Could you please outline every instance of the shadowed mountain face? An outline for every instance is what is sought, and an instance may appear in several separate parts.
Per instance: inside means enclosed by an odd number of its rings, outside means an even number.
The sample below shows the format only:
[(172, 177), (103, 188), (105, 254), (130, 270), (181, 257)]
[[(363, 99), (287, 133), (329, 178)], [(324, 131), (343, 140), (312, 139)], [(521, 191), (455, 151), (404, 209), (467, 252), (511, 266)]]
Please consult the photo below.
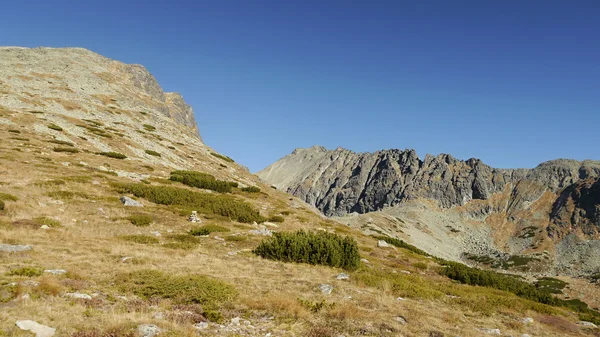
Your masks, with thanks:
[(486, 200), (508, 188), (513, 190), (513, 195), (524, 194), (517, 187), (520, 182), (527, 182), (541, 187), (525, 193), (533, 195), (522, 196), (506, 207), (513, 207), (524, 197), (534, 200), (546, 191), (556, 193), (580, 180), (598, 176), (600, 172), (600, 162), (592, 161), (556, 160), (544, 163), (533, 169), (495, 169), (476, 159), (458, 160), (447, 154), (435, 156), (427, 155), (422, 161), (413, 150), (388, 150), (371, 153), (357, 153), (339, 148), (330, 152), (320, 146), (306, 149), (299, 149), (258, 173), (262, 179), (301, 198), (317, 207), (328, 216), (349, 214), (353, 212), (364, 213), (378, 210), (407, 201), (421, 198), (433, 200), (442, 208), (466, 205), (470, 200)]
[(554, 236), (556, 232), (560, 232), (566, 229), (570, 230), (574, 227), (579, 229), (585, 234), (591, 237), (598, 237), (600, 229), (600, 178), (592, 178), (579, 181), (565, 188), (560, 195), (553, 206), (551, 215), (552, 221), (552, 225), (548, 227), (548, 232), (550, 236)]

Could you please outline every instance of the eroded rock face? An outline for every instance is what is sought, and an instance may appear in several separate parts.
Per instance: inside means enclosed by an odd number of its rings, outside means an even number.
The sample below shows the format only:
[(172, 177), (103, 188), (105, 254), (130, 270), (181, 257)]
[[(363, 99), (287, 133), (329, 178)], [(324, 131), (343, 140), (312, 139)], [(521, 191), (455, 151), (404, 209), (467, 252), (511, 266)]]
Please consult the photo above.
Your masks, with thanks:
[(570, 185), (564, 189), (554, 204), (551, 215), (552, 223), (547, 229), (550, 236), (559, 236), (572, 230), (578, 230), (589, 237), (600, 238), (600, 179), (599, 177), (582, 180)]
[(507, 206), (517, 209), (538, 198), (547, 190), (555, 192), (583, 178), (596, 177), (600, 174), (600, 162), (594, 161), (579, 162), (571, 160), (557, 160), (544, 163), (533, 169), (495, 169), (474, 158), (463, 161), (446, 154), (436, 156), (428, 155), (421, 161), (414, 150), (388, 150), (371, 153), (357, 153), (341, 148), (329, 151), (322, 147), (313, 147), (306, 149), (299, 149), (258, 173), (259, 177), (281, 189), (285, 190), (319, 208), (327, 216), (338, 216), (354, 212), (363, 213), (374, 211), (406, 201), (421, 198), (433, 200), (440, 206), (446, 208), (463, 205), (474, 199), (486, 200), (509, 186), (515, 195), (514, 202)]

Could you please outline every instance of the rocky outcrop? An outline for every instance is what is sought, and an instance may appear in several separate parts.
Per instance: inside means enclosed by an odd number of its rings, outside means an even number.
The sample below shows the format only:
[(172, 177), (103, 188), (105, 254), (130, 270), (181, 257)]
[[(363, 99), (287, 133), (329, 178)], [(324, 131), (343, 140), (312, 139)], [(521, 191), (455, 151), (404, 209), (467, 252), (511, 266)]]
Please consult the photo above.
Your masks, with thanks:
[[(579, 180), (600, 175), (600, 162), (590, 161), (557, 160), (544, 163), (533, 169), (494, 169), (476, 158), (463, 161), (446, 154), (436, 156), (428, 155), (421, 161), (414, 150), (388, 150), (371, 153), (357, 153), (341, 148), (329, 151), (322, 147), (317, 146), (306, 149), (299, 149), (258, 173), (259, 177), (281, 189), (285, 190), (317, 207), (328, 216), (338, 216), (353, 212), (362, 213), (374, 211), (406, 201), (421, 198), (435, 200), (443, 209), (461, 205), (475, 199), (485, 200), (509, 187), (514, 190), (515, 197), (510, 207), (521, 207), (523, 202), (528, 202), (538, 198), (546, 189), (555, 192)], [(520, 182), (530, 182), (521, 186), (521, 190), (516, 188)], [(532, 193), (523, 193), (526, 184)], [(531, 188), (532, 183), (538, 187)], [(527, 195), (524, 200), (521, 195)]]
[(573, 230), (578, 231), (587, 236), (596, 238), (600, 238), (600, 178), (596, 177), (582, 180), (575, 183), (564, 189), (554, 204), (551, 215), (552, 225), (548, 227), (548, 232), (551, 237), (572, 231)]

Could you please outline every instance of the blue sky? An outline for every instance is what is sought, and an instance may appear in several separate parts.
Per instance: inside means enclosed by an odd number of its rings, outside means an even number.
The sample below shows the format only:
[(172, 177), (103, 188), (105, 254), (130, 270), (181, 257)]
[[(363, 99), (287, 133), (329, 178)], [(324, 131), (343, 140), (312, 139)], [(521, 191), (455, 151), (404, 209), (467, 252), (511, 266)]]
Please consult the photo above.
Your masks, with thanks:
[(319, 144), (328, 148), (343, 147), (360, 152), (391, 148), (416, 148), (418, 155), (448, 153), (464, 160), (474, 156), (495, 167), (531, 167), (553, 158), (600, 159), (600, 1), (459, 1), (282, 1), (250, 0), (133, 2), (108, 0), (94, 3), (83, 1), (6, 1), (0, 12), (0, 45), (39, 46), (80, 46), (124, 62), (143, 64), (153, 73), (166, 91), (179, 91), (193, 108), (205, 143), (256, 171), (298, 148)]

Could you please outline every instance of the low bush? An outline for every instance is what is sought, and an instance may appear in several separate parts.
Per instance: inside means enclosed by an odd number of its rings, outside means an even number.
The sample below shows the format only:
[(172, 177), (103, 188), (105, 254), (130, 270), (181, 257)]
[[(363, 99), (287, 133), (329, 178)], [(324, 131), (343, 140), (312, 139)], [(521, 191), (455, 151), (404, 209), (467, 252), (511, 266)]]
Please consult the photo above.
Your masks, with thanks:
[(6, 208), (4, 201), (2, 200), (0, 200), (0, 211), (5, 210), (5, 206)]
[(269, 218), (268, 219), (269, 222), (281, 223), (285, 221), (284, 217), (275, 215), (277, 216), (272, 216)]
[(388, 236), (379, 235), (377, 236), (372, 236), (376, 239), (379, 240), (383, 240), (390, 244), (399, 248), (407, 249), (408, 250), (419, 255), (427, 256), (431, 256), (431, 255), (424, 251), (399, 239), (390, 237)]
[(180, 182), (188, 186), (197, 188), (213, 190), (214, 191), (224, 193), (228, 193), (232, 191), (232, 187), (230, 182), (218, 180), (213, 176), (209, 174), (195, 171), (173, 171), (170, 176), (170, 180)]
[(170, 186), (156, 186), (139, 183), (118, 183), (113, 185), (119, 193), (130, 193), (137, 197), (144, 198), (154, 203), (166, 205), (171, 205), (183, 207), (183, 208), (196, 210), (200, 213), (221, 215), (237, 221), (246, 223), (259, 222), (264, 222), (265, 220), (253, 206), (230, 195), (218, 195), (207, 193), (191, 191), (187, 189)]
[(67, 141), (63, 141), (54, 139), (47, 142), (60, 145), (70, 146), (68, 147), (74, 147), (74, 144), (70, 142)]
[(48, 127), (49, 128), (56, 131), (63, 131), (63, 128), (57, 125), (53, 124), (49, 124)]
[(242, 191), (250, 193), (258, 193), (262, 190), (258, 187), (254, 186), (249, 186), (251, 187), (246, 187), (241, 189)]
[(7, 272), (8, 277), (9, 276), (17, 276), (32, 277), (41, 276), (43, 273), (43, 269), (35, 267), (22, 267), (20, 268), (14, 269)]
[(211, 156), (212, 155), (216, 157), (219, 158), (228, 162), (232, 162), (233, 164), (234, 160), (233, 159), (227, 156), (223, 155), (213, 152), (211, 152)]
[(217, 279), (201, 275), (173, 275), (154, 270), (141, 270), (118, 276), (116, 282), (121, 291), (126, 292), (130, 292), (140, 297), (147, 299), (153, 298), (166, 299), (170, 299), (179, 304), (201, 304), (205, 308), (214, 309), (219, 307), (225, 303), (236, 298), (238, 294), (234, 287)]
[(161, 157), (161, 154), (155, 151), (151, 150), (145, 150), (145, 153), (153, 156), (160, 157)]
[(162, 245), (164, 247), (174, 249), (179, 249), (188, 250), (193, 249), (200, 243), (200, 239), (196, 237), (185, 234), (173, 234), (166, 237), (166, 238), (173, 241)]
[(140, 244), (156, 244), (160, 241), (155, 236), (143, 235), (124, 235), (126, 236), (121, 236), (122, 239), (128, 241)]
[(280, 212), (281, 215), (288, 216), (293, 212), (287, 210), (285, 211)]
[(230, 235), (223, 238), (227, 241), (232, 242), (239, 242), (247, 240), (247, 236), (243, 235)]
[(136, 213), (129, 216), (126, 218), (134, 225), (140, 227), (144, 227), (148, 226), (153, 222), (153, 218), (151, 215), (147, 214), (140, 213)]
[(127, 157), (127, 156), (121, 153), (110, 151), (112, 152), (97, 152), (96, 154), (112, 158), (119, 159), (126, 159)]
[(231, 231), (227, 228), (219, 225), (213, 224), (208, 224), (210, 225), (206, 225), (190, 230), (189, 234), (195, 236), (201, 236), (208, 235), (214, 232), (227, 232)]
[(253, 251), (255, 254), (264, 258), (286, 262), (293, 262), (324, 265), (352, 270), (356, 269), (360, 264), (360, 257), (356, 241), (350, 237), (343, 237), (334, 233), (322, 232), (310, 232), (301, 230), (296, 232), (284, 232), (276, 233), (270, 238), (263, 240)]
[(12, 130), (8, 130), (8, 132), (18, 134), (22, 133), (21, 132), (20, 130), (10, 129)]
[(57, 147), (52, 150), (55, 152), (59, 152), (74, 153), (78, 153), (79, 151), (78, 149), (72, 148)]
[(48, 192), (46, 195), (56, 199), (67, 200), (71, 200), (75, 198), (88, 199), (90, 198), (90, 196), (84, 193), (80, 192), (69, 191), (63, 190), (59, 190), (61, 191), (56, 191)]
[(16, 201), (19, 199), (15, 196), (7, 193), (0, 193), (0, 200), (3, 201)]
[(143, 128), (147, 131), (155, 131), (156, 129), (157, 128), (153, 126), (148, 124), (143, 124)]

